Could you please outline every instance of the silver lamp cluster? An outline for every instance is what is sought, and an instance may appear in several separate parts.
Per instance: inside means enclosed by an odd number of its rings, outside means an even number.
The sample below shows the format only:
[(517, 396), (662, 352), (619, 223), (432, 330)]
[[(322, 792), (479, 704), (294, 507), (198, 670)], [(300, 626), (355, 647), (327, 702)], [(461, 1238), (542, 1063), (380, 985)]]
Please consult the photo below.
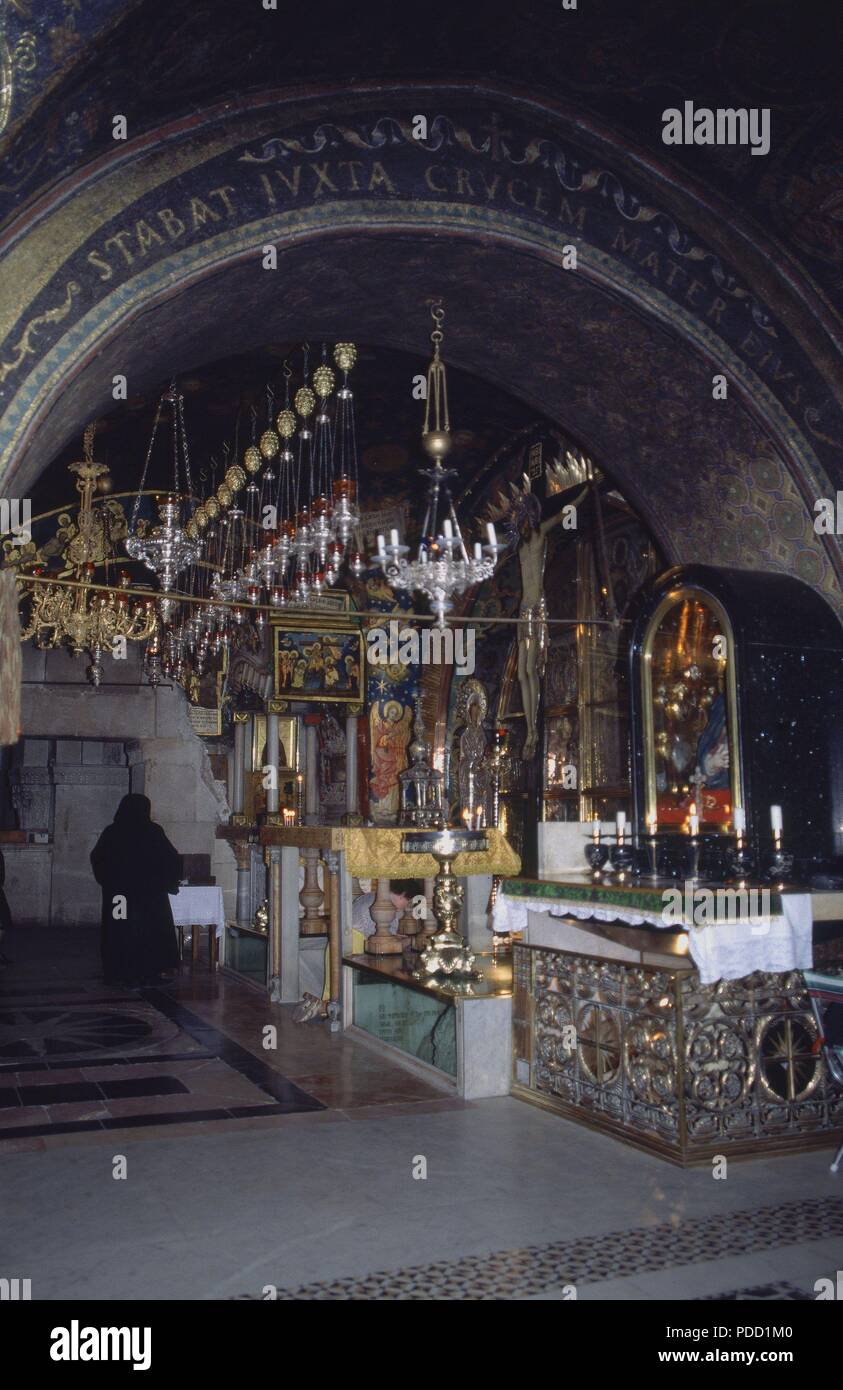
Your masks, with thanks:
[(429, 600), (438, 625), (441, 629), (457, 595), (492, 576), (498, 559), (499, 547), (493, 523), (487, 523), (487, 543), (475, 542), (472, 553), (467, 549), (451, 497), (450, 481), (457, 476), (454, 470), (445, 468), (443, 462), (451, 447), (445, 363), (441, 359), (444, 311), (440, 303), (430, 309), (435, 326), (431, 334), (434, 352), (427, 372), (427, 393), (421, 445), (432, 461), (432, 467), (418, 470), (428, 481), (426, 510), (416, 557), (408, 560), (409, 547), (401, 543), (398, 531), (393, 528), (388, 542), (379, 534), (374, 559), (381, 567), (391, 588), (420, 592)]
[[(290, 404), (288, 375), (287, 400), (274, 425), (262, 434), (259, 445), (246, 450), (245, 468), (253, 472), (262, 459), (278, 463), (278, 475), (265, 471), (260, 490), (253, 481), (246, 493), (260, 493), (260, 516), (252, 512), (244, 518), (244, 562), (230, 573), (221, 572), (214, 580), (214, 596), (258, 605), (263, 599), (275, 608), (304, 604), (336, 582), (345, 562), (355, 576), (363, 573), (367, 565), (359, 537), (358, 472), (353, 396), (347, 377), (358, 356), (355, 344), (337, 343), (332, 358), (342, 374), (342, 384), (335, 393), (333, 416), (328, 408), (337, 376), (324, 357), (308, 382), (307, 352), (305, 348), (304, 382)], [(268, 503), (275, 524), (267, 528), (263, 519)], [(276, 485), (274, 498), (265, 493), (267, 480)], [(260, 535), (262, 543), (249, 545), (250, 538)]]
[[(182, 471), (188, 499), (192, 492), (189, 458), (182, 400), (174, 381), (162, 398), (156, 414), (139, 489), (134, 504), (129, 535), (125, 543), (129, 557), (140, 561), (158, 577), (163, 592), (158, 606), (165, 622), (172, 616), (176, 602), (171, 596), (179, 573), (199, 558), (202, 548), (198, 535), (191, 536), (183, 523), (183, 501), (181, 495)], [(173, 459), (173, 486), (171, 492), (158, 500), (159, 520), (149, 533), (138, 533), (138, 514), (156, 434), (157, 426), (165, 404), (172, 407)]]

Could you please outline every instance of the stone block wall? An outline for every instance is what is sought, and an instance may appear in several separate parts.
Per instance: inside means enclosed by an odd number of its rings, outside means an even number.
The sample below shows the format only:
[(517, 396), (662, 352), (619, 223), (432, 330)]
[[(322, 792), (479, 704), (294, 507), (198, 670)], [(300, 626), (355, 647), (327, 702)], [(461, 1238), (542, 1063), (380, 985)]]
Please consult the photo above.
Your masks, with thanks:
[(214, 778), (206, 745), (191, 729), (186, 696), (179, 686), (163, 686), (156, 690), (142, 683), (139, 651), (130, 644), (129, 660), (107, 662), (104, 683), (96, 690), (85, 681), (85, 658), (74, 658), (66, 651), (40, 652), (28, 644), (23, 648), (22, 741), (10, 751), (10, 783), (18, 827), (49, 838), (49, 843), (20, 845), (6, 859), (13, 862), (9, 897), (15, 921), (48, 921), (70, 926), (99, 922), (101, 893), (92, 876), (89, 859), (91, 849), (125, 793), (139, 790), (150, 797), (153, 815), (180, 853), (208, 853), (231, 920), (235, 917), (236, 867), (230, 845), (215, 838), (216, 827), (229, 816), (226, 785)]

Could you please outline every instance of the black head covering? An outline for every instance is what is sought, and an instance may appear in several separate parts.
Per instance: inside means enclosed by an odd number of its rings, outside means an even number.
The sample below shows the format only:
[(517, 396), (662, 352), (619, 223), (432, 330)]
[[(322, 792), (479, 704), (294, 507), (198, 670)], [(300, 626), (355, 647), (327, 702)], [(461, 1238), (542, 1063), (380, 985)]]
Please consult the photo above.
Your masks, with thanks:
[(114, 824), (124, 828), (138, 827), (151, 822), (151, 801), (144, 795), (132, 793), (124, 796), (121, 801), (114, 816)]

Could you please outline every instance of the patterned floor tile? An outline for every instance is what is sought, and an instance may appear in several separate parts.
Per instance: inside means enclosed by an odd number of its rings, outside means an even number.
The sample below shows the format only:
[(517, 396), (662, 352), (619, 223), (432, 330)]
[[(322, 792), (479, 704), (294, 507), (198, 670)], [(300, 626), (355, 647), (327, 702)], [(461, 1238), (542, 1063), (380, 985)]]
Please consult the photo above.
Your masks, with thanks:
[[(279, 1300), (365, 1299), (370, 1300), (511, 1300), (533, 1296), (566, 1285), (582, 1286), (687, 1264), (709, 1262), (734, 1254), (745, 1254), (843, 1235), (843, 1198), (834, 1197), (785, 1203), (675, 1224), (666, 1223), (600, 1236), (571, 1240), (397, 1270), (386, 1270), (279, 1290)], [(757, 1294), (751, 1290), (740, 1290), (714, 1297), (737, 1298), (769, 1297), (792, 1298), (806, 1296), (786, 1283), (760, 1286), (775, 1292)]]

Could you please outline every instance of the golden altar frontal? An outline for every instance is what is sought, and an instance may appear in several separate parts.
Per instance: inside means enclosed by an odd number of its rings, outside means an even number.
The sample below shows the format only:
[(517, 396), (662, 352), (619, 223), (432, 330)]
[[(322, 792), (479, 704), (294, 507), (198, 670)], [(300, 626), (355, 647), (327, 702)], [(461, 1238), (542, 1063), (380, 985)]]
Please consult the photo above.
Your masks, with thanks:
[[(261, 844), (320, 849), (345, 852), (347, 872), (358, 877), (421, 878), (436, 876), (439, 866), (432, 855), (401, 853), (401, 843), (405, 838), (427, 833), (413, 828), (371, 827), (358, 828), (305, 826), (290, 827), (266, 826), (261, 831)], [(489, 843), (489, 850), (456, 855), (452, 871), (459, 877), (477, 874), (517, 875), (520, 871), (520, 859), (499, 829), (488, 829), (483, 831)]]
[[(327, 867), (329, 876), (328, 921), (330, 976), (330, 1011), (333, 1020), (340, 1012), (342, 949), (339, 903), (339, 854), (343, 853), (345, 871), (352, 876), (377, 879), (434, 878), (440, 869), (433, 855), (403, 853), (400, 846), (405, 838), (429, 833), (415, 828), (315, 826), (311, 825), (283, 826), (269, 824), (261, 828), (260, 840), (268, 856), (273, 849), (296, 849), (319, 853)], [(500, 830), (491, 828), (484, 831), (488, 844), (488, 850), (456, 855), (453, 871), (458, 877), (483, 874), (514, 875), (520, 873), (520, 859)], [(280, 901), (280, 865), (270, 862), (271, 901), (270, 922), (271, 975), (277, 979), (281, 966), (281, 921), (277, 905)]]

